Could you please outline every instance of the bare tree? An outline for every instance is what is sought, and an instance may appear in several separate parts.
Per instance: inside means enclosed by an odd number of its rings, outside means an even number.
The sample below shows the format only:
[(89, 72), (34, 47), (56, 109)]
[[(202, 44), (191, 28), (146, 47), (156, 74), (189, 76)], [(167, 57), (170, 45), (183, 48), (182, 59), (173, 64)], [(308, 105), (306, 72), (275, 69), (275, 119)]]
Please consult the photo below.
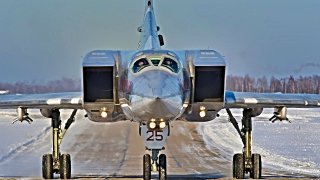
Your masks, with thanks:
[(50, 81), (44, 84), (43, 83), (29, 82), (25, 82), (5, 83), (1, 83), (0, 81), (0, 89), (3, 90), (9, 90), (10, 93), (15, 94), (19, 93), (23, 94), (44, 93), (65, 92), (80, 91), (81, 89), (81, 82), (79, 79), (63, 78), (60, 80), (56, 80)]
[(293, 76), (278, 78), (272, 76), (269, 81), (265, 76), (258, 78), (251, 77), (248, 75), (243, 76), (228, 76), (227, 81), (227, 89), (240, 92), (257, 92), (261, 93), (270, 92), (295, 93), (302, 93), (320, 94), (320, 76), (316, 75), (312, 76), (301, 76), (297, 78)]

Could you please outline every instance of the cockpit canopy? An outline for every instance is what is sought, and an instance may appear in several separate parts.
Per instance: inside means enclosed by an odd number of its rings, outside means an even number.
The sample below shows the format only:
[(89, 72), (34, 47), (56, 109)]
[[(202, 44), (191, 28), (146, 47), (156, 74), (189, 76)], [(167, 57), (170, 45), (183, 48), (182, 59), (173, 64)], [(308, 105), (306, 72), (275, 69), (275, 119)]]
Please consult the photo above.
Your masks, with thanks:
[(144, 68), (150, 66), (150, 64), (146, 58), (141, 58), (135, 61), (133, 66), (132, 69), (134, 73), (136, 73), (140, 71)]
[(135, 58), (131, 66), (133, 73), (137, 73), (141, 71), (143, 69), (150, 66), (157, 67), (164, 67), (168, 69), (172, 72), (174, 73), (178, 73), (180, 69), (180, 64), (178, 60), (174, 57), (170, 55), (156, 55), (150, 54), (152, 55), (141, 55)]

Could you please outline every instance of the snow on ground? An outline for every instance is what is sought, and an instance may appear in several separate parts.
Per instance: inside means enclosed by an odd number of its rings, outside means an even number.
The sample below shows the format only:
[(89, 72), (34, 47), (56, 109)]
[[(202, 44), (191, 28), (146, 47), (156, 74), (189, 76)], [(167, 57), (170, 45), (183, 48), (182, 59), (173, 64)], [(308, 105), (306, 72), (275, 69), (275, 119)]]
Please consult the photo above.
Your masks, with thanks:
[[(0, 113), (1, 118), (0, 121), (0, 135), (1, 139), (0, 150), (0, 176), (13, 177), (19, 176), (38, 177), (41, 172), (41, 160), (42, 154), (50, 153), (52, 144), (51, 139), (51, 120), (42, 116), (41, 115), (39, 110), (28, 110), (29, 115), (34, 121), (31, 125), (26, 122), (21, 123), (17, 122), (14, 124), (10, 124), (16, 116), (16, 110), (1, 110)], [(71, 111), (65, 111), (61, 112), (62, 119), (67, 119)], [(83, 128), (79, 124), (83, 123), (80, 117), (78, 122), (77, 120), (78, 128)], [(66, 136), (65, 141), (70, 141)], [(83, 113), (78, 113), (81, 114), (83, 117)], [(63, 150), (63, 143), (62, 148)]]
[[(261, 116), (254, 118), (253, 123), (253, 149), (254, 153), (261, 153), (263, 160), (264, 174), (270, 175), (279, 174), (301, 176), (314, 176), (318, 177), (320, 173), (320, 117), (320, 109), (288, 109), (288, 117), (293, 123), (283, 122), (270, 123), (268, 119), (272, 116), (273, 109), (266, 109)], [(201, 133), (208, 147), (215, 151), (218, 149), (224, 156), (222, 157), (231, 159), (234, 153), (238, 153), (242, 151), (242, 143), (236, 131), (228, 120), (227, 113), (223, 110), (220, 117), (208, 123), (201, 123), (198, 127), (198, 132)], [(238, 122), (241, 126), (241, 120), (242, 110), (234, 110), (232, 111)]]
[[(320, 171), (320, 109), (288, 109), (288, 116), (292, 123), (284, 122), (271, 123), (267, 120), (272, 116), (273, 109), (266, 109), (262, 115), (254, 119), (253, 144), (254, 142), (253, 152), (262, 154), (263, 162), (263, 174), (273, 176), (308, 176), (319, 177)], [(1, 138), (0, 151), (0, 176), (39, 176), (41, 172), (41, 155), (51, 151), (50, 119), (42, 118), (38, 110), (30, 110), (31, 117), (35, 120), (32, 124), (18, 122), (12, 126), (11, 121), (15, 118), (16, 114), (15, 110), (1, 110), (0, 133)], [(220, 117), (212, 121), (204, 123), (198, 123), (198, 131), (202, 136), (209, 150), (216, 151), (223, 156), (219, 157), (229, 163), (232, 159), (232, 154), (242, 152), (242, 143), (235, 130), (228, 121), (227, 115), (223, 109)], [(89, 121), (83, 118), (84, 112), (79, 114), (78, 122), (71, 128), (84, 128)], [(242, 114), (240, 110), (233, 110), (235, 117), (240, 120)], [(66, 135), (65, 144), (74, 140), (72, 136)], [(66, 119), (71, 112), (67, 110), (67, 113), (62, 113), (62, 119)], [(73, 131), (72, 134), (77, 134), (79, 131)], [(31, 166), (24, 166), (29, 163)], [(22, 155), (27, 153), (27, 157)]]

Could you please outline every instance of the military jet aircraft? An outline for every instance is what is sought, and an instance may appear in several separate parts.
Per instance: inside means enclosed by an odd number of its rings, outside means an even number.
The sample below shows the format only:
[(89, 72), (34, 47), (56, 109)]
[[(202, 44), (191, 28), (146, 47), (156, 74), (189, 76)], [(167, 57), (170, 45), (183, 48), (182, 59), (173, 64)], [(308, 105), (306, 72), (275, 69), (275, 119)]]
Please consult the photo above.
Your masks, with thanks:
[[(60, 145), (67, 130), (73, 122), (77, 110), (82, 109), (86, 111), (89, 120), (109, 123), (119, 121), (129, 120), (140, 124), (139, 129), (140, 136), (144, 139), (145, 147), (152, 152), (143, 156), (143, 180), (151, 179), (151, 171), (158, 172), (161, 180), (167, 179), (166, 155), (159, 152), (164, 148), (166, 139), (174, 129), (170, 129), (170, 122), (179, 120), (193, 122), (201, 122), (210, 121), (216, 118), (220, 110), (226, 109), (230, 117), (229, 119), (237, 131), (243, 143), (243, 151), (233, 156), (233, 178), (244, 178), (247, 173), (252, 178), (261, 178), (261, 155), (252, 153), (252, 118), (260, 115), (264, 108), (275, 108), (274, 115), (270, 120), (287, 120), (287, 108), (320, 108), (320, 95), (302, 94), (256, 93), (232, 92), (226, 90), (226, 64), (223, 57), (219, 52), (212, 50), (186, 50), (180, 51), (162, 49), (164, 42), (163, 36), (159, 34), (160, 29), (156, 23), (153, 5), (153, 0), (146, 0), (145, 7), (145, 13), (143, 23), (138, 29), (141, 34), (138, 50), (127, 51), (107, 50), (95, 50), (90, 52), (84, 57), (82, 69), (83, 88), (82, 92), (45, 94), (13, 95), (0, 95), (0, 109), (17, 109), (17, 117), (15, 121), (22, 121), (33, 122), (27, 111), (31, 109), (40, 109), (42, 115), (52, 120), (52, 138), (53, 144), (52, 153), (43, 155), (42, 164), (42, 173), (44, 179), (52, 179), (54, 174), (59, 174), (61, 178), (71, 178), (71, 163), (69, 154), (61, 154)], [(243, 109), (242, 125), (241, 129), (230, 111), (233, 107)], [(61, 126), (60, 109), (72, 109), (73, 111), (70, 117), (66, 122), (64, 130)]]

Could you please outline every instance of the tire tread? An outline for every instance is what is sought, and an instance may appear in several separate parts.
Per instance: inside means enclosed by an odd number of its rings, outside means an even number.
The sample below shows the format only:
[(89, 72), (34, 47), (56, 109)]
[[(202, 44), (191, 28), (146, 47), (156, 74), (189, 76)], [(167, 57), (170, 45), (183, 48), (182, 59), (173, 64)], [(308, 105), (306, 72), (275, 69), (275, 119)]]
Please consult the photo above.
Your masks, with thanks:
[(145, 154), (143, 157), (143, 179), (146, 180), (150, 180), (151, 178), (151, 158), (149, 154)]
[(167, 171), (166, 160), (166, 156), (165, 154), (161, 154), (159, 157), (159, 180), (166, 180), (167, 178)]
[(45, 154), (44, 156), (43, 154), (42, 161), (42, 177), (45, 179), (53, 179), (53, 158), (51, 154)]
[(60, 169), (59, 171), (60, 175), (60, 179), (70, 179), (71, 177), (71, 159), (69, 154), (62, 154), (60, 157)]
[(252, 166), (253, 164), (252, 170), (250, 174), (251, 178), (256, 179), (261, 179), (261, 174), (262, 166), (261, 155), (259, 154), (253, 154), (252, 157)]
[(233, 157), (233, 177), (237, 179), (244, 179), (245, 171), (244, 162), (244, 158), (243, 154), (235, 154)]

